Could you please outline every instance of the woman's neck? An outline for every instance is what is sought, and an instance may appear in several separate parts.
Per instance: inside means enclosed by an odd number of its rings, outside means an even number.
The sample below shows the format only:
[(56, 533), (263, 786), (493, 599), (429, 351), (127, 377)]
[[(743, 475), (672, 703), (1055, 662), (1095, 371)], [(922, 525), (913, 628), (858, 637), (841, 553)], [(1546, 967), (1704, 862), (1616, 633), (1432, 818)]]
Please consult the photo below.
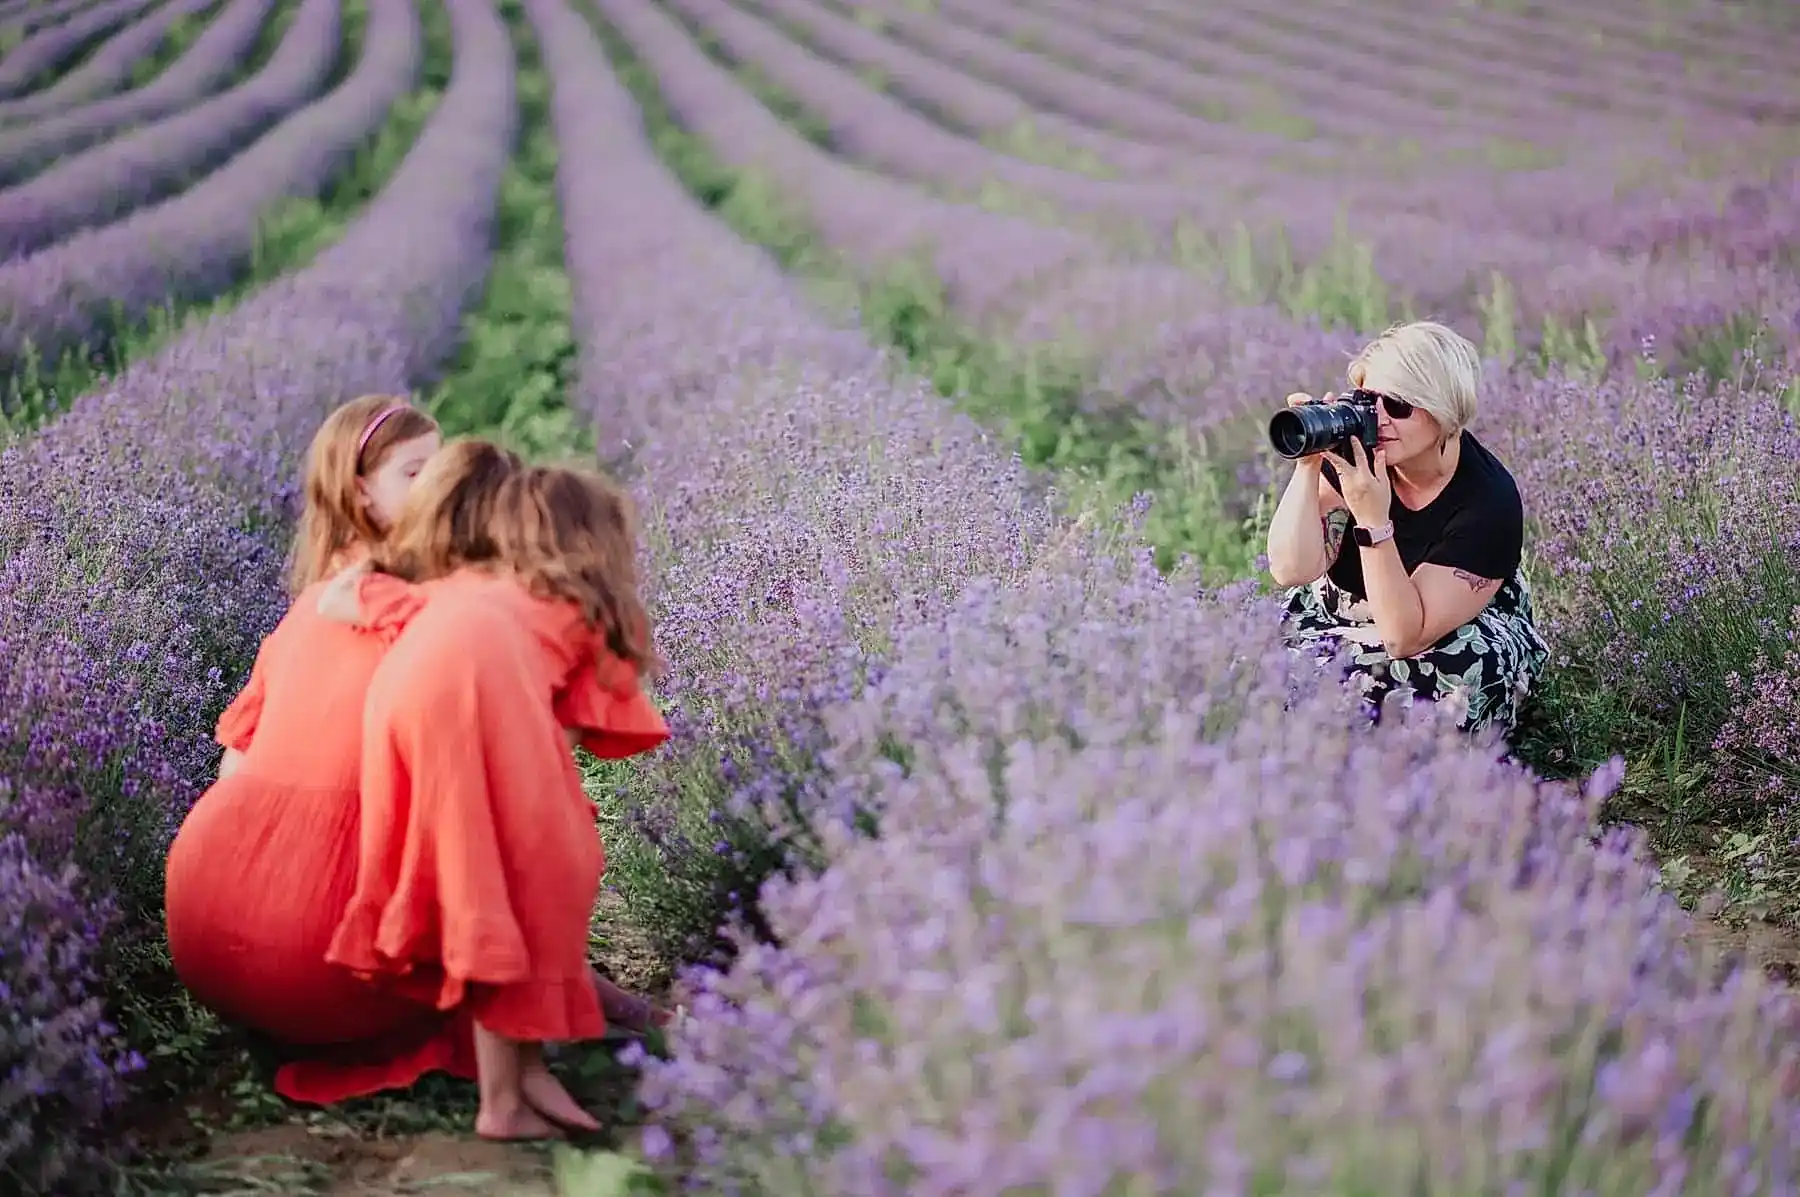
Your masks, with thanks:
[(1450, 439), (1442, 450), (1424, 454), (1405, 465), (1392, 467), (1391, 472), (1397, 485), (1414, 495), (1432, 495), (1444, 485), (1454, 473), (1459, 463), (1462, 438), (1458, 435)]

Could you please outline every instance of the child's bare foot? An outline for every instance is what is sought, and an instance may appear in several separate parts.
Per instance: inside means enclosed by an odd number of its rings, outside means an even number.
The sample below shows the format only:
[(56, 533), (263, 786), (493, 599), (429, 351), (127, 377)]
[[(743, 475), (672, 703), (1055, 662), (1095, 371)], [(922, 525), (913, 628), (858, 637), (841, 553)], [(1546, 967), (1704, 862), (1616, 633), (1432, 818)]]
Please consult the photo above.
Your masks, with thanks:
[(534, 1141), (565, 1138), (563, 1130), (533, 1107), (528, 1096), (516, 1102), (484, 1104), (478, 1112), (475, 1121), (475, 1130), (478, 1137), (496, 1141)]
[(600, 1122), (582, 1108), (541, 1061), (526, 1066), (521, 1078), (521, 1088), (526, 1102), (539, 1114), (564, 1127), (584, 1131), (597, 1131), (602, 1128)]

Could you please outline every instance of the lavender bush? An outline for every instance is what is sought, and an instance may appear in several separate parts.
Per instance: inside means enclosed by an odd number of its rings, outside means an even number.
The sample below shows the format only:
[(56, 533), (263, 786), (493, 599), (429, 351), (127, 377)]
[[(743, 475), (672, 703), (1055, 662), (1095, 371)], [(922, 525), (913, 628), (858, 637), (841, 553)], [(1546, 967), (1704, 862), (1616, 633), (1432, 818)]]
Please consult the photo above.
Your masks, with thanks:
[[(1086, 542), (1025, 585), (973, 591), (946, 616), (905, 634), (877, 685), (826, 715), (816, 824), (830, 863), (818, 876), (769, 886), (761, 904), (781, 947), (747, 943), (730, 971), (695, 978), (702, 992), (668, 1062), (647, 1060), (643, 1095), (661, 1119), (645, 1143), (664, 1157), (679, 1149), (694, 1183), (716, 1192), (820, 1194), (1206, 1192), (1782, 1193), (1795, 1183), (1793, 1002), (1750, 972), (1711, 987), (1704, 960), (1679, 946), (1683, 920), (1626, 834), (1590, 839), (1591, 816), (1618, 774), (1610, 770), (1581, 792), (1542, 785), (1422, 709), (1370, 731), (1335, 683), (1277, 644), (1269, 608), (1165, 579), (1127, 552)], [(878, 812), (878, 840), (840, 832), (850, 809)]]
[[(1703, 379), (1615, 378), (1602, 384), (1556, 376), (1540, 379), (1502, 375), (1484, 426), (1517, 470), (1537, 526), (1533, 568), (1543, 581), (1540, 611), (1557, 652), (1556, 667), (1572, 675), (1563, 692), (1579, 709), (1562, 712), (1575, 741), (1620, 746), (1678, 739), (1697, 755), (1737, 719), (1766, 720), (1767, 711), (1743, 715), (1732, 688), (1782, 660), (1797, 631), (1792, 612), (1800, 601), (1800, 542), (1794, 529), (1800, 494), (1787, 463), (1800, 448), (1800, 430), (1777, 398), (1782, 381), (1763, 378), (1744, 389), (1711, 390)], [(1745, 798), (1740, 786), (1709, 789), (1714, 803)], [(1739, 742), (1751, 733), (1741, 726), (1727, 738)]]
[(125, 1078), (143, 1066), (142, 1058), (121, 1048), (114, 1028), (104, 1018), (98, 967), (108, 926), (104, 909), (93, 906), (73, 866), (48, 871), (37, 864), (21, 836), (0, 837), (0, 923), (6, 935), (0, 956), (5, 1002), (0, 1018), (0, 1112), (6, 1128), (0, 1134), (0, 1170), (22, 1193), (72, 1192), (91, 1178), (100, 1153), (91, 1135), (95, 1124), (122, 1095)]

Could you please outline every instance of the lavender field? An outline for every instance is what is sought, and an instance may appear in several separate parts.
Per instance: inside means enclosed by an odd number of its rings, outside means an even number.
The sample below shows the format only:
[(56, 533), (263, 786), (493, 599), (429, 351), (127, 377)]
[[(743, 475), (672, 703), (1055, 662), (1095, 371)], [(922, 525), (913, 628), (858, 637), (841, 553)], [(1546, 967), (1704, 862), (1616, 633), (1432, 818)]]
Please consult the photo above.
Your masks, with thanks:
[[(1800, 10), (1780, 0), (1297, 0), (1275, 7), (1220, 0), (8, 0), (0, 5), (0, 1007), (0, 1194), (705, 1194), (786, 1197), (1226, 1195), (1800, 1196), (1800, 424)], [(268, 1052), (184, 997), (161, 942), (162, 855), (218, 763), (211, 727), (279, 615), (302, 448), (329, 409), (361, 392), (414, 392), (452, 432), (498, 437), (541, 459), (597, 460), (629, 482), (642, 509), (672, 744), (624, 764), (586, 763), (610, 866), (593, 954), (626, 985), (682, 995), (691, 1017), (654, 1050), (566, 1050), (560, 1067), (610, 1124), (600, 1141), (545, 1152), (469, 1138), (472, 1091), (447, 1082), (333, 1111), (288, 1108), (268, 1091)], [(1529, 574), (1553, 658), (1516, 752), (1469, 738), (1424, 706), (1370, 726), (1333, 676), (1285, 650), (1260, 551), (1285, 466), (1264, 447), (1265, 418), (1289, 392), (1332, 390), (1364, 340), (1408, 316), (1447, 321), (1487, 357), (1477, 430), (1520, 480)]]

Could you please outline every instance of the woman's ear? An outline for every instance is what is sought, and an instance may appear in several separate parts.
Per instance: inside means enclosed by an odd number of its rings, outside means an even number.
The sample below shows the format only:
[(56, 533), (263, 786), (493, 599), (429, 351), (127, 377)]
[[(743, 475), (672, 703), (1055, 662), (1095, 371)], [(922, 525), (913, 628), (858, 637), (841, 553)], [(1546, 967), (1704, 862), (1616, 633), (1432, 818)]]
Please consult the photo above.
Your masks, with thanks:
[(371, 507), (372, 499), (368, 479), (358, 476), (355, 481), (359, 509), (365, 512)]

